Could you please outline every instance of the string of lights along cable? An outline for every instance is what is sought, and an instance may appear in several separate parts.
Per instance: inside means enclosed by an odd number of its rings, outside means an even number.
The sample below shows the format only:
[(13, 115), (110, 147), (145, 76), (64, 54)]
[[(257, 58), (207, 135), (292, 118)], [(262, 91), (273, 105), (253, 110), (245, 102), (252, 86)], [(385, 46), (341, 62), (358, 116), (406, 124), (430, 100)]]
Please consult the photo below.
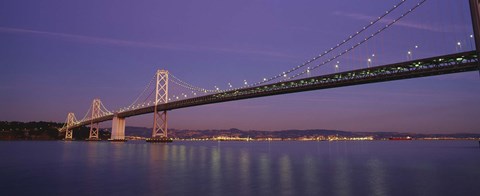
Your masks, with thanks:
[[(213, 89), (192, 84), (166, 70), (160, 70), (154, 74), (143, 89), (128, 106), (110, 111), (99, 99), (95, 99), (91, 106), (81, 120), (77, 119), (73, 113), (69, 113), (62, 129), (88, 122), (93, 124), (95, 119), (110, 118), (120, 113), (127, 115), (135, 115), (135, 111), (149, 112), (152, 108), (156, 111), (160, 104), (175, 103), (184, 104), (183, 100), (191, 100), (191, 105), (222, 101), (235, 97), (252, 97), (256, 93), (273, 94), (304, 86), (306, 88), (312, 86), (332, 83), (351, 79), (368, 78), (372, 76), (395, 74), (402, 71), (411, 71), (437, 69), (450, 66), (460, 66), (469, 65), (478, 59), (475, 53), (466, 51), (464, 45), (461, 40), (455, 42), (455, 49), (458, 54), (451, 56), (443, 56), (437, 59), (422, 59), (417, 62), (413, 58), (413, 52), (412, 47), (406, 50), (407, 58), (406, 62), (382, 66), (390, 66), (396, 69), (383, 68), (375, 73), (376, 67), (372, 66), (372, 58), (376, 57), (374, 52), (367, 60), (367, 67), (358, 67), (351, 71), (339, 72), (339, 58), (351, 53), (358, 48), (381, 34), (425, 4), (428, 0), (419, 0), (408, 6), (407, 0), (401, 0), (359, 29), (331, 47), (302, 63), (271, 77), (265, 77), (255, 82), (250, 82), (243, 80), (241, 86), (235, 86), (226, 82), (228, 88), (222, 89), (220, 85), (215, 85)], [(333, 74), (316, 72), (316, 75), (312, 76), (312, 71), (336, 61)], [(463, 67), (436, 73), (437, 74), (465, 71), (470, 71), (471, 67)], [(469, 39), (472, 50), (474, 50), (473, 44), (475, 40), (472, 33), (465, 39)], [(159, 117), (166, 122), (166, 112)], [(163, 94), (159, 93), (159, 86), (164, 90)], [(419, 45), (414, 45), (414, 49), (419, 49)], [(447, 62), (444, 59), (455, 59)]]
[(328, 49), (316, 56), (306, 61), (300, 65), (294, 67), (288, 70), (269, 78), (264, 78), (256, 82), (250, 84), (244, 79), (243, 84), (245, 85), (235, 88), (234, 89), (230, 82), (227, 89), (220, 89), (217, 84), (214, 89), (203, 88), (186, 82), (180, 79), (172, 74), (170, 74), (174, 80), (171, 82), (178, 85), (196, 92), (211, 93), (217, 93), (240, 89), (253, 87), (273, 82), (277, 79), (283, 79), (280, 81), (285, 81), (293, 79), (311, 72), (321, 66), (329, 63), (353, 50), (380, 33), (384, 31), (416, 9), (428, 0), (423, 0), (418, 3), (413, 7), (405, 12), (395, 19), (388, 24), (377, 30), (372, 34), (358, 42), (352, 45), (337, 55), (332, 58), (330, 58), (317, 65), (312, 67), (308, 67), (303, 71), (294, 75), (288, 76), (293, 72), (297, 71), (329, 54), (347, 44), (353, 40), (364, 32), (372, 27), (387, 16), (392, 13), (403, 4), (407, 0), (403, 0), (392, 6), (392, 8), (386, 11), (375, 19), (371, 21), (360, 29), (332, 47)]

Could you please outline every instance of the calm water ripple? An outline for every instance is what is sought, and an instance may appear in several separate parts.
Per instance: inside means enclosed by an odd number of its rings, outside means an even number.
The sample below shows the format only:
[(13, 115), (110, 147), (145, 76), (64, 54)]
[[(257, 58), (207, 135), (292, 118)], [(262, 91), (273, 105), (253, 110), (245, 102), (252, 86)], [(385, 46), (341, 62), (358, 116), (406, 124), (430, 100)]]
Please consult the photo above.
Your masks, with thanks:
[(480, 149), (477, 141), (402, 141), (324, 142), (188, 142), (176, 141), (170, 144), (152, 144), (141, 141), (131, 141), (124, 143), (93, 142), (31, 141), (1, 141), (0, 146), (0, 195), (219, 195), (336, 195), (340, 196), (357, 195), (480, 195)]

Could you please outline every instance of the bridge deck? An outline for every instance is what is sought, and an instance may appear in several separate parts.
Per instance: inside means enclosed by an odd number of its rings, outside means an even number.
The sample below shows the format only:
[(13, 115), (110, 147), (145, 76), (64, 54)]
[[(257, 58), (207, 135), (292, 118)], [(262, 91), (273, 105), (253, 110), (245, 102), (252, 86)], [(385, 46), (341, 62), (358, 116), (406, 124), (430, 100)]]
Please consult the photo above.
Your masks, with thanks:
[[(471, 71), (479, 70), (480, 67), (476, 51), (475, 51), (440, 56), (386, 65), (331, 74), (275, 83), (266, 85), (224, 92), (177, 101), (159, 105), (157, 107), (159, 111), (163, 111), (195, 106), (260, 97), (307, 91), (363, 84), (405, 79), (447, 74)], [(154, 106), (145, 107), (122, 112), (115, 114), (119, 117), (127, 117), (145, 114), (154, 112)], [(108, 115), (93, 120), (94, 123), (112, 120), (115, 115)], [(73, 128), (89, 124), (93, 121), (88, 120), (75, 125)]]

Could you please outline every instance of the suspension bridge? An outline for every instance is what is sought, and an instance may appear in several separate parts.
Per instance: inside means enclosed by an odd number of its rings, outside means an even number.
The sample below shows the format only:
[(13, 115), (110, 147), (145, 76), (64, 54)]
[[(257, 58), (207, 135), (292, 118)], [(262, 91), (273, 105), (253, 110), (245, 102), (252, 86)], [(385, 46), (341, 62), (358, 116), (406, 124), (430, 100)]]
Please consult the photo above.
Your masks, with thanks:
[[(220, 89), (216, 87), (212, 89), (203, 88), (185, 82), (166, 70), (157, 70), (147, 86), (134, 102), (128, 106), (112, 111), (108, 110), (99, 99), (94, 99), (90, 108), (82, 119), (78, 120), (73, 113), (68, 113), (65, 125), (59, 131), (65, 131), (65, 140), (73, 140), (73, 130), (80, 127), (90, 125), (90, 135), (89, 140), (99, 140), (99, 123), (112, 120), (112, 128), (111, 141), (125, 141), (125, 119), (134, 116), (153, 113), (153, 124), (152, 137), (146, 141), (159, 142), (169, 141), (168, 136), (167, 111), (195, 106), (277, 95), (348, 86), (391, 81), (480, 70), (479, 54), (480, 38), (480, 0), (469, 0), (473, 29), (472, 39), (474, 39), (476, 49), (469, 51), (459, 51), (455, 53), (419, 59), (411, 60), (411, 51), (408, 51), (409, 58), (407, 61), (346, 71), (338, 73), (338, 61), (335, 67), (337, 72), (312, 77), (310, 73), (316, 69), (330, 63), (334, 62), (340, 57), (350, 52), (389, 28), (424, 4), (428, 0), (422, 0), (385, 25), (379, 25), (380, 21), (400, 7), (407, 0), (402, 0), (391, 8), (359, 30), (329, 49), (298, 66), (269, 78), (265, 78), (250, 84), (244, 81), (244, 86), (235, 88), (229, 83), (229, 89)], [(376, 27), (372, 32), (356, 42), (353, 41), (366, 31)], [(371, 59), (367, 59), (370, 66)]]

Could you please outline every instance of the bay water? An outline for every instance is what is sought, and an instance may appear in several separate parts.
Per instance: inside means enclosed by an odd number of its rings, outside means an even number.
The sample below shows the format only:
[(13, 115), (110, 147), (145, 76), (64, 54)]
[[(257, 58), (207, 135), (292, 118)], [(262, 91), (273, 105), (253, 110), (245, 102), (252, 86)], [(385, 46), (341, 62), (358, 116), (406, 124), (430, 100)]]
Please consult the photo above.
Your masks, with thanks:
[(354, 195), (480, 195), (480, 149), (478, 141), (310, 141), (306, 142), (298, 141), (245, 142), (227, 141), (176, 141), (167, 144), (130, 141), (123, 143), (106, 142), (60, 141), (0, 141), (0, 195), (170, 195), (337, 195), (341, 196)]

